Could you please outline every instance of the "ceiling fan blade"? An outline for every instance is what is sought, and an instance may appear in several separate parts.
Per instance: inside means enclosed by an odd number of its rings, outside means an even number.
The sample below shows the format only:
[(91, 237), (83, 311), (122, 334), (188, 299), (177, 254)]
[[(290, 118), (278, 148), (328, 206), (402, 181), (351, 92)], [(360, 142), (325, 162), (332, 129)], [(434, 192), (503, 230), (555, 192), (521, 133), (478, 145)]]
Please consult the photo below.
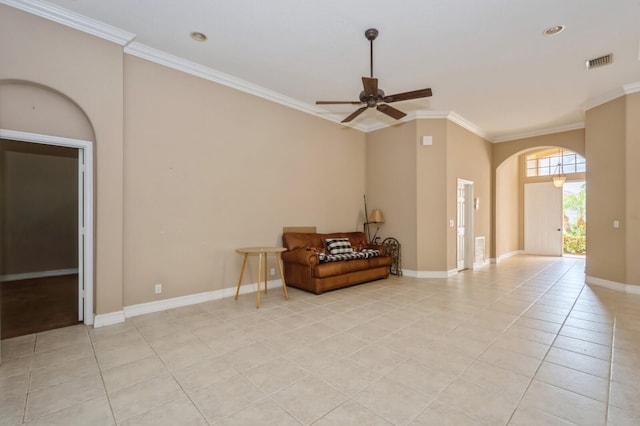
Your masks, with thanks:
[(383, 99), (384, 102), (388, 103), (408, 100), (432, 96), (432, 90), (429, 88), (424, 89), (407, 92), (386, 96)]
[(406, 116), (406, 113), (405, 113), (390, 106), (385, 104), (381, 104), (377, 106), (377, 110), (397, 120), (402, 118)]
[(342, 123), (346, 123), (351, 121), (358, 116), (368, 108), (369, 107), (365, 106), (360, 108), (347, 117), (343, 120), (342, 119)]
[(361, 101), (316, 101), (315, 104), (319, 105), (338, 104), (347, 104), (358, 105), (362, 103)]
[(378, 79), (376, 78), (372, 78), (362, 77), (363, 84), (365, 95), (365, 96), (369, 96), (372, 95), (377, 98), (378, 94)]

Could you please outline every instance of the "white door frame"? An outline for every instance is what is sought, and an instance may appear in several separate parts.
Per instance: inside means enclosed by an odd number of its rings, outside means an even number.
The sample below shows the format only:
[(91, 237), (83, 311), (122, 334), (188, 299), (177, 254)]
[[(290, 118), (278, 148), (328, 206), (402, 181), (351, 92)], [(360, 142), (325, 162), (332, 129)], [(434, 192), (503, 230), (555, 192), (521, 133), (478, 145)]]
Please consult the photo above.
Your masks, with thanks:
[(79, 219), (78, 223), (79, 289), (79, 319), (89, 326), (94, 322), (93, 304), (93, 282), (94, 260), (93, 249), (94, 245), (93, 206), (93, 143), (88, 141), (10, 130), (0, 129), (0, 138), (25, 142), (74, 148), (79, 150), (79, 163), (78, 167), (79, 179), (78, 186), (79, 204), (78, 209)]
[(463, 184), (465, 188), (464, 211), (463, 213), (464, 217), (464, 264), (462, 268), (458, 267), (457, 261), (459, 257), (457, 240), (458, 236), (458, 223), (457, 223), (460, 212), (456, 211), (456, 267), (458, 271), (466, 269), (472, 270), (474, 263), (474, 234), (473, 211), (474, 189), (474, 182), (464, 179), (458, 178), (456, 188), (456, 209), (457, 211), (459, 205), (457, 201), (458, 195), (458, 187)]

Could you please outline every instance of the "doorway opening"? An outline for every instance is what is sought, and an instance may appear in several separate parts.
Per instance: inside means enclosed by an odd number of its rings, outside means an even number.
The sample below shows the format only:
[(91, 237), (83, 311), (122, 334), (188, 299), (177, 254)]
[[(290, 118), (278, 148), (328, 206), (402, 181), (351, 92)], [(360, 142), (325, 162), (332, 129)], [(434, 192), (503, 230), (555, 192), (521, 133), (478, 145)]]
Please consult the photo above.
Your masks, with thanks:
[(572, 181), (566, 182), (563, 186), (563, 254), (574, 256), (585, 256), (587, 252), (586, 241), (587, 230), (586, 213), (586, 181)]
[[(4, 208), (2, 214), (3, 237), (2, 246), (3, 252), (0, 275), (4, 292), (11, 297), (3, 297), (3, 303), (12, 302), (11, 307), (1, 310), (3, 338), (11, 337), (4, 334), (6, 326), (7, 315), (21, 315), (26, 308), (25, 301), (29, 300), (30, 308), (26, 316), (21, 317), (18, 322), (29, 320), (41, 330), (11, 330), (12, 336), (65, 326), (70, 321), (93, 325), (93, 144), (87, 141), (0, 129), (0, 139), (20, 144), (25, 144), (26, 148), (15, 150), (16, 154), (11, 154), (11, 165), (7, 167), (7, 155), (3, 156), (3, 176), (2, 195)], [(39, 191), (39, 196), (29, 191), (29, 186), (15, 192), (19, 186), (8, 187), (5, 173), (14, 172), (7, 169), (19, 163), (21, 159), (30, 165), (31, 170), (24, 170), (20, 173), (42, 174), (45, 180), (48, 173), (33, 173), (39, 161), (47, 160), (47, 151), (54, 160), (52, 168), (58, 168), (65, 162), (66, 186), (72, 186), (73, 197), (66, 196), (65, 200), (61, 200), (54, 194), (48, 194), (44, 185)], [(64, 232), (53, 232), (54, 239), (45, 242), (41, 237), (49, 231), (55, 231), (55, 225), (35, 226), (35, 232), (27, 233), (25, 228), (13, 229), (12, 241), (8, 241), (6, 231), (11, 224), (6, 221), (16, 219), (16, 213), (7, 208), (7, 200), (21, 203), (22, 215), (37, 216), (43, 206), (51, 208), (45, 214), (24, 222), (38, 225), (49, 216), (76, 225), (71, 240), (67, 226)], [(28, 250), (35, 248), (42, 249), (39, 260), (35, 257), (22, 264), (10, 257), (11, 250), (19, 247), (22, 234), (35, 240), (20, 248)], [(39, 302), (42, 306), (55, 305), (54, 309), (47, 312), (37, 308)], [(58, 315), (57, 308), (63, 309), (65, 319), (46, 315)], [(75, 170), (68, 171), (68, 163), (74, 165)], [(57, 253), (56, 238), (60, 239), (60, 247)], [(69, 310), (76, 315), (69, 318)], [(70, 179), (69, 174), (75, 174), (75, 179)], [(67, 289), (65, 294), (61, 292), (63, 288)], [(30, 205), (39, 199), (36, 205)]]

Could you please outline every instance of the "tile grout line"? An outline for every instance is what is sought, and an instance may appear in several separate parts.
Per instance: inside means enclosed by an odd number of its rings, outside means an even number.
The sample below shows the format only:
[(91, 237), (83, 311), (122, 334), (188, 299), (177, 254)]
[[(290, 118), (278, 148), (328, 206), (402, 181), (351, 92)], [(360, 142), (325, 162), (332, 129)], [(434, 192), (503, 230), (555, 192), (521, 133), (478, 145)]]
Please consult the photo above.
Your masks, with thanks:
[(87, 331), (91, 345), (93, 355), (95, 359), (96, 365), (98, 368), (105, 395), (114, 424), (118, 425), (117, 424), (115, 414), (109, 393), (108, 393), (104, 379), (103, 370), (99, 362), (97, 357), (94, 339), (92, 338), (90, 333)]
[(615, 298), (614, 306), (615, 312), (613, 320), (613, 326), (611, 340), (611, 357), (609, 361), (609, 379), (607, 389), (607, 396), (605, 416), (605, 425), (608, 425), (609, 421), (609, 413), (611, 408), (610, 400), (612, 387), (613, 377), (613, 371), (615, 346), (615, 340), (617, 328), (618, 306), (618, 297)]
[(27, 383), (27, 391), (25, 395), (23, 412), (22, 419), (22, 423), (26, 423), (26, 414), (29, 401), (31, 383), (33, 367), (33, 360), (35, 356), (35, 352), (37, 339), (39, 333), (36, 333), (34, 337), (33, 347), (33, 351), (31, 355), (31, 359), (29, 365), (29, 371)]
[[(554, 338), (549, 347), (542, 358), (536, 370), (531, 377), (528, 384), (520, 398), (516, 406), (508, 420), (507, 424), (512, 420), (514, 415), (531, 386), (531, 385), (535, 379), (535, 377), (543, 364), (558, 337), (560, 332), (565, 324), (582, 293), (587, 283), (583, 283), (582, 286), (571, 307), (563, 322), (556, 333)], [(575, 262), (574, 265), (562, 274), (562, 275), (543, 295), (556, 286), (561, 279), (575, 266)], [(553, 416), (557, 418), (554, 414), (542, 411)]]

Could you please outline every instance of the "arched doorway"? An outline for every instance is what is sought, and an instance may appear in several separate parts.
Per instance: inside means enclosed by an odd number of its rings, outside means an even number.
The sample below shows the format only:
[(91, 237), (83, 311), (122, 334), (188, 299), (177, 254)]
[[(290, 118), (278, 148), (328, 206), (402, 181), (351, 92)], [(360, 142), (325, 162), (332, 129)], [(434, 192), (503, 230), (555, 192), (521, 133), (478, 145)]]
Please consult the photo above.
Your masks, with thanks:
[[(582, 251), (586, 245), (586, 233), (584, 209), (575, 211), (578, 204), (574, 202), (564, 210), (562, 189), (555, 188), (552, 179), (555, 174), (563, 174), (566, 178), (564, 185), (570, 192), (563, 199), (583, 202), (583, 207), (586, 182), (586, 162), (580, 153), (562, 146), (539, 145), (526, 147), (513, 153), (502, 161), (496, 168), (495, 183), (495, 214), (496, 219), (495, 234), (497, 262), (516, 254), (528, 252), (532, 254), (561, 255), (569, 249), (573, 253)], [(550, 224), (539, 218), (546, 212), (551, 216), (558, 215), (548, 234), (557, 236), (557, 249), (549, 251), (532, 248), (527, 245), (527, 229), (529, 229), (529, 242), (532, 234), (542, 241), (544, 232), (532, 228), (531, 221), (527, 221), (527, 217), (538, 219), (539, 223)], [(556, 197), (542, 196), (541, 201), (533, 201), (533, 193), (539, 193), (543, 186), (548, 193), (557, 192)], [(530, 199), (527, 208), (527, 191)], [(550, 214), (549, 209), (555, 209)]]
[[(32, 204), (42, 205), (42, 197), (28, 191), (25, 185), (15, 185), (8, 190), (21, 192), (12, 194), (11, 200), (18, 200), (27, 224), (13, 230), (11, 241), (7, 241), (6, 233), (3, 233), (3, 250), (5, 254), (15, 248), (18, 253), (13, 257), (3, 256), (1, 277), (4, 282), (17, 282), (30, 279), (36, 281), (41, 278), (77, 275), (77, 287), (74, 293), (76, 320), (88, 324), (93, 324), (93, 265), (94, 261), (93, 250), (93, 132), (91, 124), (85, 114), (73, 101), (52, 89), (24, 82), (8, 81), (0, 82), (0, 114), (3, 119), (0, 125), (0, 139), (13, 143), (12, 158), (30, 161), (11, 161), (12, 171), (20, 164), (33, 168), (50, 158), (73, 157), (75, 170), (74, 188), (69, 189), (75, 193), (75, 206), (58, 207), (70, 202), (71, 198), (63, 200), (50, 199), (52, 207), (47, 213), (59, 220), (62, 215), (74, 215), (75, 230), (74, 265), (69, 266), (69, 256), (61, 256), (56, 251), (56, 242), (46, 242), (38, 241), (43, 235), (41, 223), (47, 216), (35, 210), (25, 210)], [(41, 261), (15, 262), (23, 251), (36, 246)], [(68, 232), (55, 235), (65, 235), (64, 244), (60, 242), (59, 252), (69, 252)], [(30, 244), (15, 244), (21, 238), (31, 238)], [(60, 174), (32, 173), (56, 179)], [(51, 320), (43, 329), (55, 328), (56, 320)], [(50, 230), (56, 227), (56, 223), (49, 223), (44, 227)], [(3, 205), (9, 199), (3, 190)], [(11, 180), (15, 182), (20, 173), (14, 173)], [(41, 195), (47, 192), (45, 188), (37, 191)], [(62, 257), (68, 260), (61, 263), (56, 263)], [(66, 180), (64, 184), (70, 186), (71, 180)], [(62, 220), (69, 224), (68, 216)], [(39, 321), (46, 324), (46, 318)], [(38, 198), (38, 203), (30, 203)]]

